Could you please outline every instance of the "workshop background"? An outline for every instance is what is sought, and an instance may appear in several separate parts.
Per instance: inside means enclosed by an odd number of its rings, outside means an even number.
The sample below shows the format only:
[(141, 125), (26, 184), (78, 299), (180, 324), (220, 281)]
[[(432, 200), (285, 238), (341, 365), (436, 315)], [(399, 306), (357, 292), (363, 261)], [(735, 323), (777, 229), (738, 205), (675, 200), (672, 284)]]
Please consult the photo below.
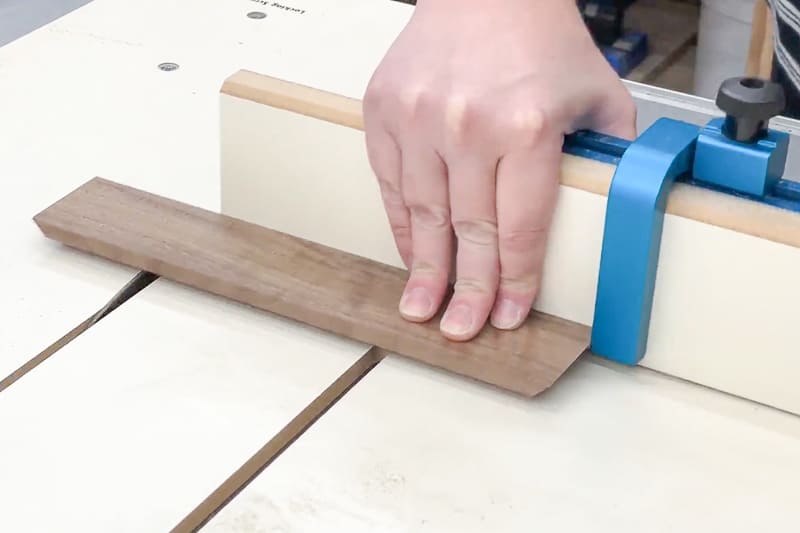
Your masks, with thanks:
[[(769, 32), (753, 27), (756, 4), (765, 0), (577, 0), (587, 22), (612, 63), (623, 78), (690, 94), (713, 98), (719, 85), (725, 78), (744, 74), (749, 54), (753, 55), (754, 34)], [(87, 0), (0, 0), (0, 46), (5, 44), (91, 1)], [(414, 5), (414, 0), (396, 0)]]
[[(599, 44), (622, 77), (634, 81), (713, 99), (721, 82), (726, 78), (746, 74), (765, 74), (764, 66), (759, 70), (758, 59), (765, 42), (772, 37), (767, 18), (759, 19), (758, 12), (766, 10), (766, 0), (577, 0), (586, 20)], [(395, 0), (414, 5), (415, 0)]]

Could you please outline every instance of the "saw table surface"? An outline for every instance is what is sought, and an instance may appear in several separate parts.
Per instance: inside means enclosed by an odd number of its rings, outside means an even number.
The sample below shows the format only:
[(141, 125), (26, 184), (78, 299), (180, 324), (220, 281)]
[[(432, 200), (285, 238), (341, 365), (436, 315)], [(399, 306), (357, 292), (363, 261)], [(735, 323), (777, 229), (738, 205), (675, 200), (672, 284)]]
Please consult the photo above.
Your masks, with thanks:
[(366, 347), (257, 312), (252, 309), (159, 279), (46, 361), (0, 394), (0, 427), (4, 428), (0, 449), (0, 531), (121, 532), (168, 531), (248, 457), (275, 434), (365, 351)]
[[(581, 359), (551, 391), (531, 401), (390, 356), (372, 370), (202, 529), (206, 531), (307, 531), (340, 529), (354, 531), (527, 531), (535, 525), (598, 531), (752, 530), (755, 523), (771, 531), (792, 531), (800, 516), (795, 497), (800, 487), (800, 418), (638, 368), (623, 369), (592, 359)], [(0, 49), (0, 174), (5, 187), (0, 218), (2, 314), (0, 380), (93, 314), (136, 273), (131, 270), (65, 249), (42, 237), (30, 218), (95, 174), (214, 211), (219, 205), (218, 90), (225, 78), (242, 67), (360, 98), (370, 72), (411, 12), (408, 5), (370, 0), (274, 2), (193, 0), (175, 2), (98, 0)], [(168, 531), (362, 355), (367, 347), (159, 279), (0, 393), (0, 531)], [(158, 70), (165, 61), (179, 64), (177, 71)], [(247, 18), (249, 11), (265, 11), (265, 19)]]
[(280, 531), (424, 531), (481, 532), (574, 531), (613, 532), (722, 531), (730, 532), (793, 531), (800, 517), (796, 499), (800, 486), (800, 426), (794, 417), (648, 372), (630, 372), (587, 361), (579, 364), (535, 403), (492, 391), (393, 357), (382, 362), (204, 528), (203, 533), (248, 530), (249, 525), (266, 525)]
[[(14, 303), (3, 308), (4, 329), (0, 341), (0, 380), (97, 310), (134, 274), (129, 270), (73, 254), (38, 238), (31, 216), (96, 174), (208, 209), (219, 209), (218, 90), (225, 78), (243, 65), (272, 71), (307, 84), (321, 84), (344, 94), (359, 95), (367, 80), (356, 75), (380, 60), (382, 49), (360, 50), (359, 41), (340, 38), (358, 31), (365, 41), (389, 43), (402, 25), (406, 9), (381, 33), (375, 26), (362, 23), (378, 13), (373, 3), (350, 0), (336, 4), (354, 15), (341, 18), (351, 24), (313, 33), (319, 41), (310, 44), (297, 28), (299, 16), (275, 7), (263, 21), (245, 15), (260, 6), (248, 0), (233, 2), (137, 2), (134, 6), (112, 0), (95, 0), (86, 6), (0, 49), (0, 114), (4, 117), (0, 135), (0, 168), (5, 184), (0, 288), (5, 301)], [(332, 10), (328, 7), (310, 11), (302, 22), (322, 29)], [(353, 73), (336, 70), (338, 56), (360, 58), (360, 62), (347, 62)], [(303, 62), (296, 53), (308, 46), (321, 61)], [(167, 73), (156, 68), (167, 61), (177, 63), (180, 69)], [(175, 23), (187, 27), (178, 34), (173, 29)]]

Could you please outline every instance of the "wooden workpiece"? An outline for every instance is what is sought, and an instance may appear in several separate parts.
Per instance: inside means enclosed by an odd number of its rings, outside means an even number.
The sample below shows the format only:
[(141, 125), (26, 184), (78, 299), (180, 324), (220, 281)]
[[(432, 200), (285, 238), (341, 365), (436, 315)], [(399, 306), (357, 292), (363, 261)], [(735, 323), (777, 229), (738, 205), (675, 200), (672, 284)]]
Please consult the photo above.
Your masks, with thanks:
[(334, 333), (510, 390), (531, 397), (550, 387), (588, 347), (589, 328), (540, 313), (532, 313), (521, 327), (510, 332), (488, 327), (468, 343), (447, 340), (439, 331), (437, 319), (419, 325), (402, 319), (397, 309), (407, 276), (403, 270), (245, 222), (100, 179), (95, 178), (35, 216), (35, 220), (46, 236), (78, 249), (314, 326)]

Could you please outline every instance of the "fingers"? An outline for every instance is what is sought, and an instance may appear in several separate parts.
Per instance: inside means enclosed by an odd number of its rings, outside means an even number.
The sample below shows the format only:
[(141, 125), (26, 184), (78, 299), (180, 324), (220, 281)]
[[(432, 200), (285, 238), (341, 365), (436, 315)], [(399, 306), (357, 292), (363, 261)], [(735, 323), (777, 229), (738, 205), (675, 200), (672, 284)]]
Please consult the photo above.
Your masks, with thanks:
[(449, 209), (447, 172), (444, 163), (430, 145), (412, 141), (404, 146), (402, 154), (402, 189), (405, 202), (410, 214), (412, 241), (412, 259), (409, 278), (399, 305), (401, 315), (410, 321), (428, 321), (439, 309), (446, 292), (452, 256), (452, 234)]
[(619, 109), (612, 114), (608, 109), (612, 107), (604, 108), (590, 126), (590, 129), (609, 135), (621, 138), (632, 140), (636, 137), (636, 110), (634, 105), (626, 106), (624, 102), (619, 104)]
[(496, 160), (466, 157), (454, 159), (449, 168), (451, 213), (452, 225), (457, 239), (456, 278), (453, 296), (442, 319), (440, 327), (443, 334), (453, 340), (466, 340), (476, 335), (486, 322), (494, 301), (500, 274), (495, 196), (495, 178)]
[(635, 103), (625, 87), (619, 81), (618, 89), (604, 94), (602, 99), (595, 107), (596, 111), (587, 115), (589, 120), (587, 128), (609, 135), (632, 140), (636, 137), (636, 121), (637, 115)]
[(401, 178), (402, 167), (400, 149), (392, 136), (385, 130), (379, 127), (366, 127), (366, 141), (368, 157), (370, 164), (379, 184), (383, 202), (397, 249), (406, 267), (410, 269), (412, 254), (412, 250), (410, 216), (402, 195)]
[(495, 303), (491, 316), (491, 324), (500, 329), (514, 329), (520, 326), (528, 315), (540, 286), (548, 233), (556, 203), (559, 181), (561, 153), (561, 140), (557, 135), (542, 139), (529, 149), (513, 151), (504, 156), (498, 165), (497, 180), (498, 244), (500, 266), (500, 280)]

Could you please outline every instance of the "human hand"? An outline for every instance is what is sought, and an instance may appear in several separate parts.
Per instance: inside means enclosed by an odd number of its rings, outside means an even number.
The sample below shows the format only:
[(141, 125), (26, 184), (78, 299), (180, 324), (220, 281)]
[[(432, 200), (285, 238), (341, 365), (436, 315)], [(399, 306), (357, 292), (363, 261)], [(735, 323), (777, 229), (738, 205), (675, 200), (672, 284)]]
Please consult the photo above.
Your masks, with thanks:
[(364, 98), (364, 120), (369, 159), (379, 183), (397, 248), (410, 273), (399, 308), (402, 316), (411, 321), (428, 321), (439, 311), (446, 293), (454, 250), (457, 245), (454, 294), (440, 323), (441, 332), (452, 340), (469, 340), (490, 320), (494, 327), (513, 330), (525, 320), (539, 289), (549, 229), (557, 198), (563, 136), (581, 128), (632, 139), (635, 134), (635, 107), (629, 94), (590, 38), (574, 0), (419, 0), (413, 15), (373, 75)]

